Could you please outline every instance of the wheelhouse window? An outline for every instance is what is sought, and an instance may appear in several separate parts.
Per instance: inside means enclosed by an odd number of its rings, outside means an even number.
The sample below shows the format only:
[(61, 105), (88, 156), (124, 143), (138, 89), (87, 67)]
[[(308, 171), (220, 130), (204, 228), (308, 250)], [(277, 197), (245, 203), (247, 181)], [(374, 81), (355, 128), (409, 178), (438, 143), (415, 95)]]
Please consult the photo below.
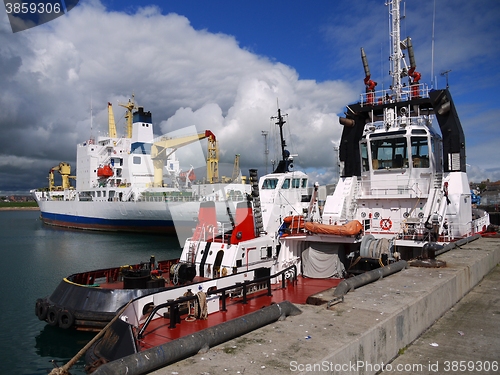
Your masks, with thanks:
[(275, 189), (277, 186), (278, 179), (274, 178), (268, 178), (270, 179), (265, 179), (262, 186), (262, 189)]
[(290, 187), (290, 179), (288, 178), (286, 179), (285, 179), (283, 183), (281, 188), (284, 189), (289, 189)]
[(394, 169), (401, 168), (408, 166), (407, 139), (402, 137), (400, 138), (376, 139), (370, 141), (372, 161), (372, 166), (374, 170), (381, 169)]
[(292, 180), (292, 188), (300, 188), (300, 178), (295, 178), (293, 179)]
[(430, 166), (429, 159), (429, 149), (427, 137), (419, 137), (411, 136), (412, 164), (414, 168), (427, 168)]
[(301, 187), (303, 188), (307, 188), (307, 180), (308, 182), (307, 178), (303, 178), (302, 181), (302, 185)]
[(360, 147), (362, 164), (362, 171), (365, 172), (369, 170), (368, 151), (366, 139), (360, 143)]

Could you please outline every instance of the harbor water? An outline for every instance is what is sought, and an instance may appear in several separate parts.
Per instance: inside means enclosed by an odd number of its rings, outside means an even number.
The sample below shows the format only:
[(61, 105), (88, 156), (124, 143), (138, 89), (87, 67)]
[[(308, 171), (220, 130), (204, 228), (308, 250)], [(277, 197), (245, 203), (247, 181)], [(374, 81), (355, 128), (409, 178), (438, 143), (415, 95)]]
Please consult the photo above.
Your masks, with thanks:
[[(176, 237), (66, 230), (45, 225), (39, 220), (40, 212), (36, 210), (14, 210), (12, 211), (0, 211), (0, 237), (1, 263), (0, 282), (2, 294), (2, 314), (0, 334), (0, 374), (44, 375), (51, 371), (54, 360), (60, 367), (68, 362), (96, 334), (62, 329), (50, 326), (38, 319), (35, 314), (35, 299), (50, 295), (64, 277), (77, 272), (120, 265), (133, 264), (148, 260), (152, 254), (158, 259), (168, 259), (178, 257), (182, 251)], [(70, 371), (74, 375), (85, 374), (83, 357)]]

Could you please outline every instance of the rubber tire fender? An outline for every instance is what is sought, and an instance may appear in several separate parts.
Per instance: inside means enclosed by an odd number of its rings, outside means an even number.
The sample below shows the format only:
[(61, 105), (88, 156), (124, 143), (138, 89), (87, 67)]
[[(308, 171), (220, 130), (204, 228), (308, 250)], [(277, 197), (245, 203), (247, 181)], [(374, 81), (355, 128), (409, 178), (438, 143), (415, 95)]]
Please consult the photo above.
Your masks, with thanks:
[(67, 329), (73, 326), (75, 320), (72, 312), (66, 309), (64, 309), (60, 311), (58, 318), (58, 324), (60, 328)]
[(45, 320), (47, 316), (48, 308), (47, 303), (42, 299), (37, 299), (35, 306), (35, 313), (39, 320), (43, 321)]
[(47, 315), (46, 319), (49, 325), (54, 326), (58, 325), (59, 317), (60, 309), (55, 306), (49, 306), (48, 308)]

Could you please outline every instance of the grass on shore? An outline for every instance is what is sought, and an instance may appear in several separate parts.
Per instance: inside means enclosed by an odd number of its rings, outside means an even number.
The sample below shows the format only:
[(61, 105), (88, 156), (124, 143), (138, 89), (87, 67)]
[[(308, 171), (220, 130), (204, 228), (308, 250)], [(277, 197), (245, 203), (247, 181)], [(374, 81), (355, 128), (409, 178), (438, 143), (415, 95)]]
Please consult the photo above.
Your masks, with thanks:
[(0, 208), (17, 208), (34, 207), (38, 207), (37, 203), (35, 201), (32, 201), (28, 202), (0, 202)]

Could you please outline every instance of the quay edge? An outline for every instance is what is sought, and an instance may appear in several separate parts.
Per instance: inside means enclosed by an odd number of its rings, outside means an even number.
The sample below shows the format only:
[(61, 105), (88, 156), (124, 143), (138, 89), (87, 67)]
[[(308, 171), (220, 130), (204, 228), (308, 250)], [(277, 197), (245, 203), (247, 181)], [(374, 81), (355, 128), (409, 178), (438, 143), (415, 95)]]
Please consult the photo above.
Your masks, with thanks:
[[(274, 374), (307, 373), (322, 373), (341, 374), (350, 373), (375, 374), (377, 371), (335, 371), (335, 364), (341, 365), (361, 362), (366, 365), (388, 364), (458, 302), (494, 268), (500, 264), (500, 238), (482, 238), (438, 256), (448, 264), (445, 268), (428, 268), (412, 267), (348, 293), (343, 302), (326, 309), (326, 304), (321, 306), (299, 305), (302, 314), (264, 327), (245, 335), (214, 347), (205, 353), (201, 353), (150, 373), (154, 375), (187, 374), (199, 373), (212, 374), (242, 372), (256, 375), (268, 370)], [(321, 294), (325, 302), (333, 297), (333, 290)], [(325, 366), (332, 366), (334, 371), (326, 371)], [(422, 363), (426, 364), (431, 358), (422, 358)], [(312, 371), (315, 364), (317, 371)], [(471, 361), (475, 358), (464, 358)]]

